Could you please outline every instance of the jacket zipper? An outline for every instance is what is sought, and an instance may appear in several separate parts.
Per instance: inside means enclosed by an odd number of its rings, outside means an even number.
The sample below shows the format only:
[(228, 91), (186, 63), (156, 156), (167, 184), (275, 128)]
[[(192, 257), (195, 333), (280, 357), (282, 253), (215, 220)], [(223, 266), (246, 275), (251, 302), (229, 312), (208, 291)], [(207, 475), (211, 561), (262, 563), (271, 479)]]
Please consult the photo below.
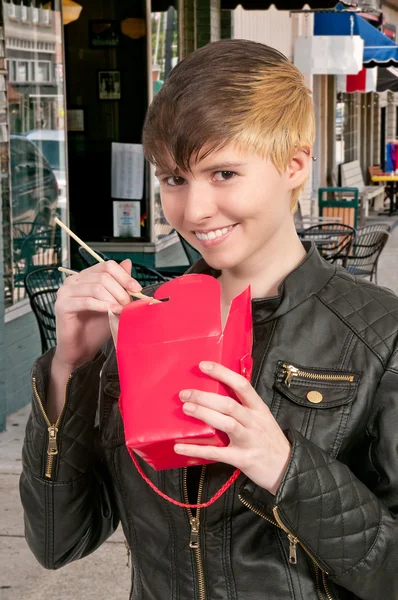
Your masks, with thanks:
[(293, 377), (303, 377), (317, 381), (341, 381), (354, 382), (355, 378), (354, 375), (335, 375), (329, 374), (329, 375), (317, 373), (313, 373), (301, 370), (293, 365), (284, 363), (282, 366), (284, 371), (285, 379), (284, 383), (289, 387), (292, 381)]
[(131, 554), (130, 547), (126, 538), (124, 541), (124, 543), (126, 551), (127, 558), (126, 567), (129, 567), (130, 565), (130, 556)]
[[(194, 518), (191, 508), (187, 509), (191, 530), (189, 546), (194, 552), (196, 562), (198, 581), (199, 600), (205, 600), (206, 596), (205, 591), (205, 587), (204, 572), (200, 546), (200, 515), (201, 509), (196, 509), (196, 513)], [(204, 485), (206, 470), (206, 466), (203, 464), (201, 471), (198, 489), (197, 505), (201, 503), (202, 494)], [(187, 468), (184, 468), (183, 483), (184, 498), (186, 503), (189, 504), (189, 500), (187, 482)]]
[(65, 390), (64, 401), (61, 411), (55, 424), (51, 424), (47, 415), (44, 409), (44, 407), (38, 392), (37, 386), (36, 377), (32, 377), (33, 390), (48, 428), (48, 437), (47, 460), (46, 464), (45, 477), (49, 479), (52, 479), (53, 462), (54, 458), (58, 453), (57, 436), (59, 429), (59, 425), (64, 411), (68, 396), (69, 385), (73, 375), (70, 375), (67, 382)]
[[(259, 516), (273, 525), (284, 531), (287, 535), (289, 542), (289, 563), (293, 565), (297, 565), (297, 544), (299, 544), (313, 562), (316, 574), (320, 571), (322, 572), (322, 581), (326, 592), (327, 600), (334, 600), (329, 591), (326, 580), (326, 576), (329, 572), (324, 571), (313, 556), (307, 549), (284, 525), (280, 519), (277, 506), (273, 507), (274, 520), (269, 517), (262, 511), (255, 507), (239, 494), (239, 499), (242, 503), (245, 506)], [(322, 595), (318, 576), (316, 576), (316, 583), (317, 591)]]

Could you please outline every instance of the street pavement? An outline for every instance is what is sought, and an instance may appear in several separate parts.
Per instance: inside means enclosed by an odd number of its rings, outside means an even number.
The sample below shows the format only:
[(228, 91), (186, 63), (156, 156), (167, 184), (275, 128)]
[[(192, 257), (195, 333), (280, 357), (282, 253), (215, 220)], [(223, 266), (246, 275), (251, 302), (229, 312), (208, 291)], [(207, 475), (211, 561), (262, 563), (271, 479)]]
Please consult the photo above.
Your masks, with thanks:
[[(130, 569), (126, 565), (127, 560), (123, 533), (120, 529), (92, 555), (56, 571), (46, 571), (36, 561), (25, 542), (22, 510), (19, 498), (18, 483), (21, 470), (21, 450), (26, 422), (29, 412), (29, 405), (15, 413), (8, 419), (6, 432), (0, 433), (0, 563), (0, 600), (43, 600), (49, 598), (53, 600), (127, 600), (129, 596), (130, 578)], [(393, 230), (389, 241), (381, 256), (379, 264), (379, 284), (391, 289), (398, 294), (398, 225)], [(370, 222), (387, 221), (394, 226), (398, 224), (398, 217), (390, 219), (374, 217)]]

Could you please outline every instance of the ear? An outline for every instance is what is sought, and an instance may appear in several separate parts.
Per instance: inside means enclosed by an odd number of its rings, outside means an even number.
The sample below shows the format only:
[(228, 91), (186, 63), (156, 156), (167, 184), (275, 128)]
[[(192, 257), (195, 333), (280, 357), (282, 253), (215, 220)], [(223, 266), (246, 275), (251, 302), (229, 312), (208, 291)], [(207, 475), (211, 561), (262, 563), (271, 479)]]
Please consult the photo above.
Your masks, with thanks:
[(288, 184), (288, 189), (292, 190), (302, 185), (308, 178), (310, 174), (312, 156), (311, 158), (311, 149), (304, 148), (296, 151), (287, 168), (286, 172)]

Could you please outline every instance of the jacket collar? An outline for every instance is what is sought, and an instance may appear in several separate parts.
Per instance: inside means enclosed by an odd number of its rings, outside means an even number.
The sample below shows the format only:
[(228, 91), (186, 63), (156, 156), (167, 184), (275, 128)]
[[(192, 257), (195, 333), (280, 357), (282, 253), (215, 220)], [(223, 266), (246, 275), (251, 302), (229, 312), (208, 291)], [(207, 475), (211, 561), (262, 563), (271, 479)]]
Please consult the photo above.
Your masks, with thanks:
[[(303, 245), (307, 253), (303, 260), (280, 284), (277, 295), (273, 297), (254, 299), (252, 303), (253, 319), (254, 324), (264, 323), (274, 319), (290, 311), (313, 295), (317, 294), (328, 282), (335, 275), (336, 267), (321, 257), (314, 243), (303, 242)], [(189, 274), (194, 273), (207, 274), (217, 278), (222, 273), (210, 267), (204, 260), (200, 259), (186, 272)]]

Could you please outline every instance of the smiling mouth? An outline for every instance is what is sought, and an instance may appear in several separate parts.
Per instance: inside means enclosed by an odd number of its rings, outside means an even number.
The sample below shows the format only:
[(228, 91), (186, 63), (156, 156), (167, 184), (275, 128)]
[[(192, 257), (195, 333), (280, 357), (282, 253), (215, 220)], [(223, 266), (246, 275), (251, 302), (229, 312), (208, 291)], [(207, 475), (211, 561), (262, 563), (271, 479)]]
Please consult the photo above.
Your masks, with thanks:
[(228, 233), (235, 225), (230, 225), (232, 226), (225, 227), (221, 229), (216, 229), (205, 233), (201, 232), (194, 232), (196, 237), (201, 241), (208, 241), (215, 240), (222, 237)]

